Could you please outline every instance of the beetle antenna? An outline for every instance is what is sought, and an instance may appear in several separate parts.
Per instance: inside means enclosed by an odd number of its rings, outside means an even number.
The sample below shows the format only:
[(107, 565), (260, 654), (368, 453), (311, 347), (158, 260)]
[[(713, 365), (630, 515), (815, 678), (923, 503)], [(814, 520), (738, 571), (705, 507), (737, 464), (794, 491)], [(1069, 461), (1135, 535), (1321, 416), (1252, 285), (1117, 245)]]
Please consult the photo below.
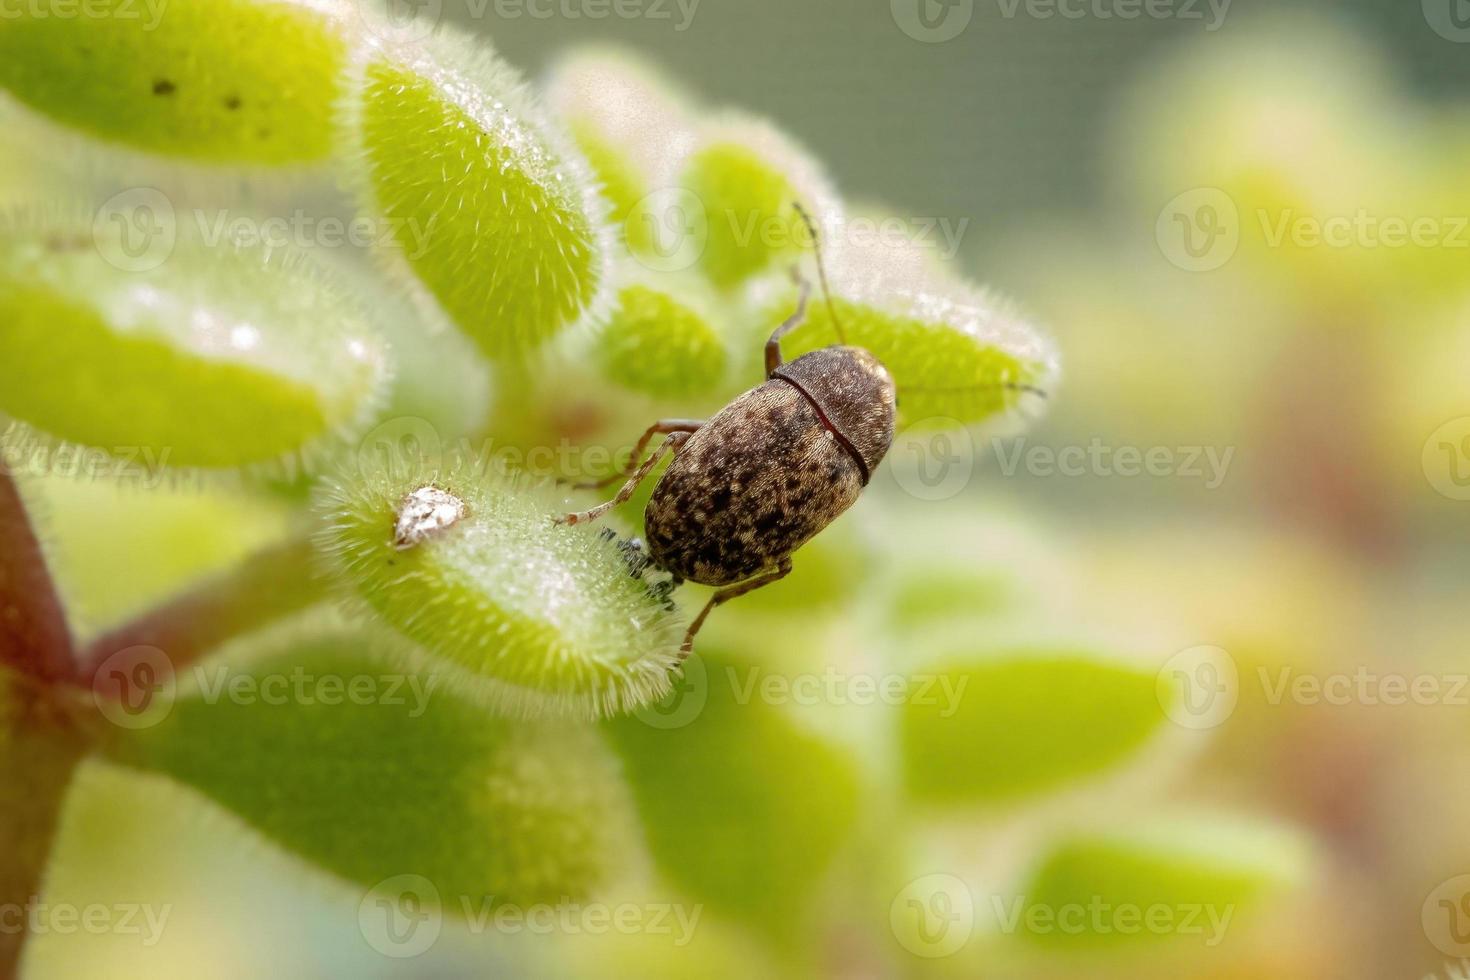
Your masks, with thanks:
[(1046, 391), (1033, 385), (1023, 383), (1007, 382), (1000, 382), (991, 384), (968, 386), (905, 386), (898, 389), (899, 394), (918, 392), (932, 393), (953, 392), (972, 392), (998, 389), (1033, 394), (1045, 399), (1049, 397)]
[(847, 341), (833, 302), (825, 266), (821, 241), (816, 225), (810, 214), (799, 202), (793, 201), (792, 205), (806, 226), (812, 238), (819, 278), (828, 311), (839, 340), (845, 346)]

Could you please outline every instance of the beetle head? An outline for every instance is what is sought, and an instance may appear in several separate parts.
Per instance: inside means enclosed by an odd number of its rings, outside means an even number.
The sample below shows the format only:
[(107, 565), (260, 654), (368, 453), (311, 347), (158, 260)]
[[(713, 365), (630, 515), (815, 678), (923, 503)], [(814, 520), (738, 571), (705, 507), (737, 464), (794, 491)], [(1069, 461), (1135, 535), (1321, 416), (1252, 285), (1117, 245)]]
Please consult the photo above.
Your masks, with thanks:
[(856, 346), (829, 346), (806, 354), (783, 366), (776, 374), (801, 388), (816, 404), (831, 426), (847, 440), (862, 459), (868, 472), (875, 470), (886, 454), (894, 438), (896, 407), (896, 387), (889, 372), (872, 352)]

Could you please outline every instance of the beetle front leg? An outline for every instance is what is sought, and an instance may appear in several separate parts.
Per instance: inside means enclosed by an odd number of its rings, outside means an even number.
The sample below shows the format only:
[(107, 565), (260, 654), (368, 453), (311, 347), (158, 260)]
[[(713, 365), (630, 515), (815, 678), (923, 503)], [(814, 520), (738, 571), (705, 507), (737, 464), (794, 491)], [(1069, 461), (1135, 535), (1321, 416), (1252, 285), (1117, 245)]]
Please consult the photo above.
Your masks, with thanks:
[(572, 525), (594, 521), (611, 509), (629, 500), (642, 482), (663, 457), (671, 452), (675, 453), (690, 437), (692, 433), (688, 431), (678, 431), (669, 435), (653, 454), (646, 460), (628, 480), (614, 498), (587, 511), (570, 513), (556, 519), (556, 523)]
[(717, 606), (784, 578), (792, 569), (792, 561), (789, 555), (782, 559), (776, 568), (756, 576), (744, 582), (718, 590), (708, 601), (697, 617), (689, 626), (680, 649), (680, 660), (686, 659), (691, 652), (694, 639), (711, 611)]
[(636, 444), (625, 466), (604, 478), (599, 480), (571, 483), (572, 488), (587, 490), (604, 488), (621, 479), (627, 479), (634, 471), (648, 444), (655, 435), (682, 432), (692, 433), (704, 425), (703, 420), (683, 419), (664, 419), (653, 424), (644, 432)]
[(781, 342), (784, 336), (805, 321), (811, 286), (794, 266), (791, 275), (798, 288), (798, 308), (772, 334), (764, 347), (766, 379), (770, 379), (778, 368), (784, 363), (781, 348)]

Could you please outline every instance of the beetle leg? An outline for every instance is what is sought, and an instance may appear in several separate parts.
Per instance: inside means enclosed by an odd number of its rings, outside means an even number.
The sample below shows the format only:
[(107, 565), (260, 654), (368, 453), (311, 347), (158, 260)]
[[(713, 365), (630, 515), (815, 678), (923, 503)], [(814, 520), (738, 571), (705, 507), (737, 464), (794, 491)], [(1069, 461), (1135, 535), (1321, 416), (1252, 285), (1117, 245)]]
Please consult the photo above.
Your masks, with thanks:
[(571, 483), (572, 489), (601, 489), (614, 483), (621, 479), (627, 479), (634, 471), (648, 444), (655, 434), (669, 434), (677, 432), (694, 432), (704, 424), (702, 420), (682, 419), (665, 419), (655, 423), (646, 430), (636, 444), (626, 464), (619, 470), (600, 480)]
[(717, 606), (784, 578), (792, 570), (792, 562), (789, 555), (782, 558), (777, 567), (738, 584), (720, 589), (713, 594), (697, 617), (689, 626), (680, 649), (680, 660), (686, 659), (692, 649), (694, 638), (701, 628), (710, 612)]
[(671, 452), (676, 452), (690, 437), (691, 433), (687, 431), (679, 431), (670, 434), (628, 480), (614, 498), (586, 511), (570, 513), (556, 519), (556, 523), (572, 525), (594, 521), (611, 509), (625, 502), (632, 497), (641, 483), (664, 456)]
[(792, 268), (792, 277), (799, 289), (797, 310), (775, 330), (765, 345), (765, 366), (767, 379), (771, 378), (783, 362), (780, 344), (782, 337), (804, 321), (811, 289), (810, 283), (801, 275), (799, 269)]

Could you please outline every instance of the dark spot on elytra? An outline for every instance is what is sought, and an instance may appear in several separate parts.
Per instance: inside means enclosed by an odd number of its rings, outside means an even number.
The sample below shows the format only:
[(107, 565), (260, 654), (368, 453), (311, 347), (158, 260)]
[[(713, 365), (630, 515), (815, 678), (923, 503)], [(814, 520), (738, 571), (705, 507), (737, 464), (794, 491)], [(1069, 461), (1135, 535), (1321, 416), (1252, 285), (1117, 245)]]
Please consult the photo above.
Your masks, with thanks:
[(237, 95), (232, 94), (223, 100), (223, 104), (226, 109), (232, 111), (238, 110), (242, 104), (241, 98)]
[(172, 95), (177, 89), (176, 85), (170, 80), (165, 78), (155, 80), (152, 87), (152, 94), (159, 96), (163, 96)]

